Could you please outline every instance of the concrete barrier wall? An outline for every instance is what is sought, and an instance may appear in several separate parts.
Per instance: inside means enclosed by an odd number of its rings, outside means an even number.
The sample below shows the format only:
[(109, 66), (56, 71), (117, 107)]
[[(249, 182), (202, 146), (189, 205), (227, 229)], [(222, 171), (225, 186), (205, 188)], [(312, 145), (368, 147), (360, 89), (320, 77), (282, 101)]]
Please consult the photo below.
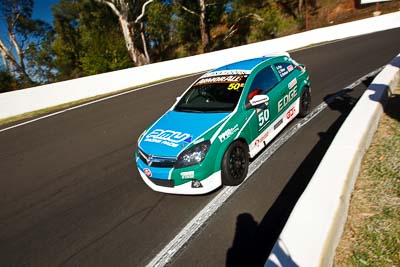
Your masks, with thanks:
[(383, 107), (389, 91), (393, 91), (400, 76), (400, 54), (392, 60), (374, 80), (360, 99), (349, 115), (337, 134), (325, 155), (306, 189), (297, 203), (288, 220), (265, 265), (269, 267), (276, 266), (332, 266), (336, 248), (340, 240), (343, 230), (347, 215), (350, 198), (356, 178), (359, 172), (362, 157), (369, 146), (378, 124), (383, 111)]
[(318, 43), (330, 41), (390, 29), (400, 27), (400, 11), (390, 14), (349, 23), (323, 28), (266, 41), (210, 53), (179, 59), (173, 60), (97, 75), (56, 83), (0, 94), (0, 119), (6, 118), (17, 115), (98, 95), (110, 93), (167, 78), (205, 71), (225, 64), (244, 59), (261, 56), (280, 51), (288, 51)]

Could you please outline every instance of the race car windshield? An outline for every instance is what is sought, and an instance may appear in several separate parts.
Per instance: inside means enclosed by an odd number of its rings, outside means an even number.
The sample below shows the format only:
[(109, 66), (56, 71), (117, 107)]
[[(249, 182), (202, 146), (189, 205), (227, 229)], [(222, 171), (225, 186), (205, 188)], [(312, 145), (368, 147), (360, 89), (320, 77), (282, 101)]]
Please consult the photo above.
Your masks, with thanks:
[(237, 104), (248, 76), (242, 75), (226, 75), (224, 76), (219, 76), (203, 78), (199, 80), (186, 92), (178, 103), (175, 108), (176, 111), (191, 112), (226, 112), (233, 111)]

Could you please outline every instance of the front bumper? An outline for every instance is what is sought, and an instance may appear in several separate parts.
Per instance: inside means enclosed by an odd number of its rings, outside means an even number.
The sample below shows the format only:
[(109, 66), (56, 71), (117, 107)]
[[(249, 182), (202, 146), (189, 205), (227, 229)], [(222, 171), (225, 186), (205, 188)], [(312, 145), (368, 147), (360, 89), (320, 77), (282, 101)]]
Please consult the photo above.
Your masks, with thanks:
[(135, 152), (136, 165), (141, 176), (144, 181), (149, 187), (155, 191), (174, 194), (195, 195), (208, 193), (216, 189), (222, 185), (221, 172), (220, 170), (212, 170), (209, 164), (203, 165), (204, 161), (202, 164), (194, 165), (189, 167), (176, 169), (173, 166), (175, 160), (170, 158), (155, 156), (152, 157), (152, 164), (147, 164), (148, 155), (144, 152), (140, 152), (145, 156), (140, 156), (139, 152)]
[[(186, 183), (176, 186), (172, 186), (169, 184), (162, 185), (162, 183), (168, 183), (169, 180), (158, 179), (160, 183), (157, 184), (150, 180), (142, 170), (138, 168), (139, 173), (146, 184), (152, 189), (159, 192), (166, 193), (175, 194), (192, 195), (196, 195), (205, 194), (210, 192), (218, 188), (222, 185), (221, 178), (221, 171), (216, 172), (211, 175), (205, 179), (201, 181), (202, 187), (198, 188), (193, 188), (191, 180)], [(152, 179), (155, 180), (157, 179)]]

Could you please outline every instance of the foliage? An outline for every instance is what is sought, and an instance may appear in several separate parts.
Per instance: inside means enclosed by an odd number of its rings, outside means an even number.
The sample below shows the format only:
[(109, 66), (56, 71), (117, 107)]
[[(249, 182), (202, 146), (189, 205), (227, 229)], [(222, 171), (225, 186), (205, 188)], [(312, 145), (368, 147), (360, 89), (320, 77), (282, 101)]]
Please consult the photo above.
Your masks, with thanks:
[(84, 3), (82, 11), (81, 9), (80, 25), (82, 50), (82, 57), (81, 59), (83, 74), (88, 75), (96, 74), (131, 67), (132, 65), (131, 61), (125, 47), (124, 41), (121, 35), (119, 28), (115, 26), (119, 23), (118, 22), (109, 9), (92, 1)]
[[(49, 66), (42, 65), (46, 63), (43, 59), (42, 55), (37, 54), (44, 49), (51, 39), (51, 34), (52, 30), (50, 25), (40, 20), (32, 19), (33, 4), (33, 0), (4, 0), (0, 2), (0, 12), (7, 28), (7, 33), (0, 36), (0, 51), (3, 58), (4, 68), (9, 74), (13, 76), (15, 80), (19, 80), (20, 87), (31, 86), (39, 82), (48, 80)], [(44, 72), (43, 68), (48, 70)]]
[(107, 7), (92, 0), (86, 1), (82, 0), (74, 1), (62, 0), (53, 7), (54, 24), (56, 35), (52, 47), (55, 57), (54, 63), (58, 71), (57, 78), (61, 80), (96, 74), (126, 68), (132, 66), (129, 56), (124, 45), (124, 41), (118, 26), (118, 22), (112, 13)]
[(80, 3), (77, 1), (62, 0), (52, 7), (54, 21), (53, 22), (56, 35), (54, 42), (52, 44), (52, 52), (54, 53), (55, 57), (54, 63), (58, 71), (57, 76), (58, 80), (62, 80), (80, 77), (83, 71), (82, 70), (80, 60), (82, 50), (82, 46), (80, 41), (79, 24), (79, 19)]
[(158, 1), (151, 4), (151, 6), (146, 13), (146, 16), (144, 17), (145, 23), (146, 39), (149, 44), (150, 48), (150, 57), (155, 61), (162, 61), (171, 59), (176, 58), (176, 48), (178, 43), (175, 37), (177, 33), (176, 32), (176, 27), (174, 23), (174, 6), (169, 3), (162, 3)]
[(2, 93), (15, 90), (19, 88), (19, 81), (11, 75), (8, 71), (2, 70), (0, 70), (0, 93)]
[(228, 23), (230, 26), (229, 34), (225, 37), (227, 41), (228, 46), (234, 46), (274, 38), (279, 36), (281, 31), (293, 25), (295, 25), (293, 17), (289, 14), (285, 14), (283, 9), (276, 2), (271, 0), (267, 1), (263, 1), (253, 0), (249, 1), (239, 0), (232, 0), (231, 5), (233, 10), (228, 17)]
[[(200, 0), (195, 1), (185, 0), (175, 0), (176, 12), (174, 13), (177, 32), (176, 32), (180, 45), (178, 49), (179, 51), (179, 56), (186, 56), (209, 51), (213, 51), (216, 47), (217, 40), (212, 39), (210, 33), (213, 28), (218, 26), (226, 12), (226, 1), (220, 0), (209, 1), (204, 0), (205, 7), (204, 14), (201, 13)], [(202, 44), (202, 32), (208, 36), (209, 42), (208, 44)], [(200, 18), (203, 14), (205, 18), (205, 27), (202, 29)]]
[(34, 79), (36, 83), (43, 84), (56, 81), (55, 74), (56, 70), (53, 62), (54, 58), (51, 52), (51, 45), (54, 38), (54, 33), (53, 29), (49, 24), (38, 21), (39, 28), (38, 35), (35, 39), (39, 41), (35, 43), (34, 42), (30, 43), (25, 52), (26, 65), (28, 74)]
[[(287, 0), (246, 0), (152, 0), (61, 0), (52, 7), (53, 17), (53, 26), (39, 20), (32, 20), (33, 0), (2, 0), (0, 4), (0, 10), (19, 44), (20, 54), (15, 47), (9, 54), (16, 56), (14, 62), (2, 52), (3, 60), (8, 60), (4, 70), (14, 78), (16, 87), (24, 87), (34, 84), (42, 84), (70, 79), (112, 71), (148, 63), (162, 61), (227, 48), (277, 37), (297, 27), (302, 27), (304, 0), (291, 1)], [(316, 0), (309, 0), (309, 4), (315, 7)]]

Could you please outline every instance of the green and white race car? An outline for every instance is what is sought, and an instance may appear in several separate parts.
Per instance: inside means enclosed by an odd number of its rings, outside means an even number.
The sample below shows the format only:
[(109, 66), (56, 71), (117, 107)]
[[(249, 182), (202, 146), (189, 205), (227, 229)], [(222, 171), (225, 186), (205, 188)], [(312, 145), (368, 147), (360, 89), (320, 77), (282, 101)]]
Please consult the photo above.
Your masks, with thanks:
[(292, 120), (298, 115), (305, 116), (310, 112), (311, 90), (309, 76), (304, 66), (297, 63), (287, 53), (277, 56), (268, 56), (246, 60), (230, 64), (211, 71), (198, 78), (166, 113), (142, 133), (138, 140), (138, 150), (134, 153), (139, 172), (145, 183), (155, 191), (178, 194), (202, 194), (207, 193), (223, 185), (238, 185), (246, 178), (250, 159), (254, 157)]

